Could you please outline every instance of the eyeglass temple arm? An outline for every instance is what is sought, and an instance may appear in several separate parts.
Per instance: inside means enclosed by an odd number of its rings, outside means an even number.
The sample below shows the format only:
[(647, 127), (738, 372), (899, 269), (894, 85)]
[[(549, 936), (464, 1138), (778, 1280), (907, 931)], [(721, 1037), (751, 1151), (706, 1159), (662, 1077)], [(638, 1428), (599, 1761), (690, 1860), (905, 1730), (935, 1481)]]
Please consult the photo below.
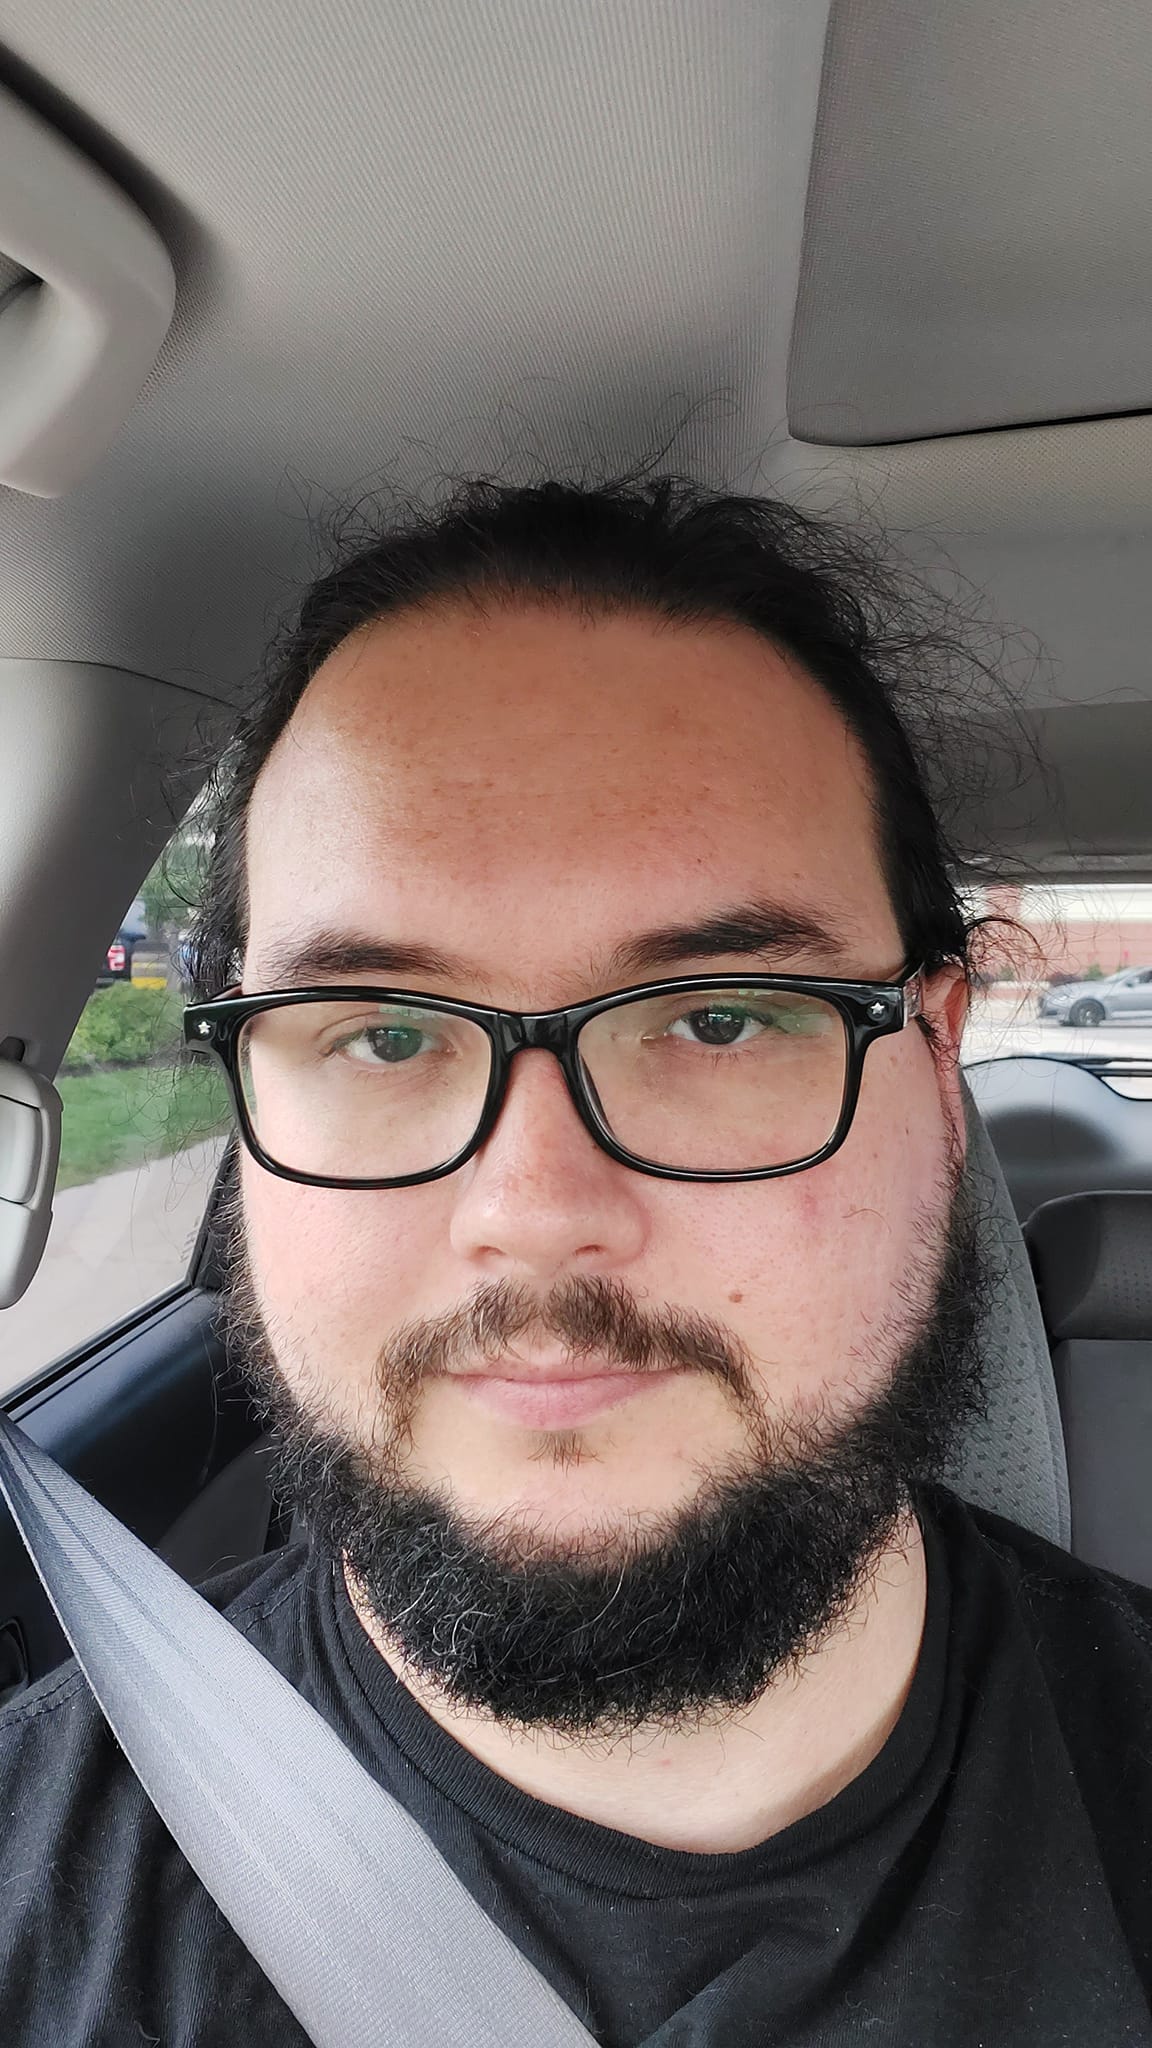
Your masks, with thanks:
[(917, 969), (902, 982), (903, 1010), (903, 1023), (907, 1024), (922, 1016), (924, 1007), (924, 973), (922, 969)]

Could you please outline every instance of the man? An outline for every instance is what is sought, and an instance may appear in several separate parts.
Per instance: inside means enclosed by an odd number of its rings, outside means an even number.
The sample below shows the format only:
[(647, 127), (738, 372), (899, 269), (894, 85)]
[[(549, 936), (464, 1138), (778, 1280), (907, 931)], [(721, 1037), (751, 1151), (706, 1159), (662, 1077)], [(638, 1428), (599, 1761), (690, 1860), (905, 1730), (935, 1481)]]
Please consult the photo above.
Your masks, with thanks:
[[(917, 656), (849, 542), (793, 511), (661, 481), (605, 489), (465, 487), (441, 513), (383, 534), (315, 585), (227, 762), (196, 959), (202, 1001), (191, 1022), (231, 1071), (242, 1135), (228, 1289), (232, 1336), (276, 1423), (281, 1479), (308, 1536), (212, 1587), (213, 1597), (413, 1813), (482, 1904), (604, 2043), (1050, 2047), (1152, 2041), (1152, 1598), (961, 1502), (939, 1482), (982, 1387), (974, 1334), (987, 1283), (963, 1170), (958, 1048), (965, 1017), (969, 934), (897, 695)], [(8, 1836), (0, 1915), (5, 2043), (287, 2046), (303, 2037), (159, 1824), (71, 1668), (0, 1721)]]

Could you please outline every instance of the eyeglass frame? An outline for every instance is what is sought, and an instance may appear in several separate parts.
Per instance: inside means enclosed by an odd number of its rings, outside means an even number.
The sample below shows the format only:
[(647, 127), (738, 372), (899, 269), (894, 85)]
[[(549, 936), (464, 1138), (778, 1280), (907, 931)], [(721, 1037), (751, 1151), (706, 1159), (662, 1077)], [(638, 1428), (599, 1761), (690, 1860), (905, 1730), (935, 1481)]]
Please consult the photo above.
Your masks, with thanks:
[[(648, 982), (545, 1012), (517, 1012), (406, 989), (368, 985), (324, 985), (254, 993), (228, 993), (184, 1007), (184, 1043), (194, 1051), (214, 1054), (222, 1064), (241, 1136), (255, 1161), (278, 1178), (309, 1186), (365, 1190), (421, 1185), (448, 1176), (472, 1158), (492, 1132), (504, 1105), (514, 1056), (523, 1049), (551, 1051), (560, 1064), (575, 1109), (597, 1145), (618, 1162), (652, 1177), (702, 1183), (746, 1182), (787, 1176), (822, 1163), (839, 1149), (848, 1137), (858, 1104), (864, 1057), (874, 1040), (894, 1034), (922, 1016), (924, 970), (917, 967), (894, 980), (856, 981), (806, 976), (721, 974)], [(845, 1084), (840, 1113), (831, 1136), (818, 1151), (787, 1165), (733, 1171), (681, 1169), (644, 1160), (621, 1145), (600, 1118), (581, 1071), (576, 1042), (583, 1027), (596, 1016), (644, 998), (730, 989), (804, 994), (827, 1001), (846, 1024)], [(337, 1001), (406, 1003), (475, 1022), (490, 1039), (491, 1065), (485, 1100), (472, 1138), (450, 1160), (428, 1171), (401, 1176), (357, 1179), (311, 1174), (285, 1167), (265, 1151), (250, 1120), (239, 1071), (240, 1031), (256, 1014), (294, 1004)]]

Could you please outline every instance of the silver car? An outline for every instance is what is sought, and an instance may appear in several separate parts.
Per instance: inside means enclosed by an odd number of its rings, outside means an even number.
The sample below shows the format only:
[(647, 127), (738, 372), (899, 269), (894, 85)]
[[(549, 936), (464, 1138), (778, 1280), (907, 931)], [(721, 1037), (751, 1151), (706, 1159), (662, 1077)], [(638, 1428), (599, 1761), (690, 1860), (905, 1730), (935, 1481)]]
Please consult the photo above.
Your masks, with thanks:
[(1073, 1027), (1092, 1027), (1107, 1022), (1152, 1020), (1152, 967), (1125, 969), (1106, 978), (1068, 983), (1048, 990), (1039, 1001), (1038, 1014), (1041, 1018), (1052, 1018)]

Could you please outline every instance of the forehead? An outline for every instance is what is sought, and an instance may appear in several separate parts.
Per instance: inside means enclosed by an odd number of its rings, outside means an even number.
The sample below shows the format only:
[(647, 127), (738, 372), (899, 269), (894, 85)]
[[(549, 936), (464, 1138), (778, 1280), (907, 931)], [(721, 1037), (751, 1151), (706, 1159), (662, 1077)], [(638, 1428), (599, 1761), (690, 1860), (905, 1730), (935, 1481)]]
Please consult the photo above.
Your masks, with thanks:
[(890, 950), (894, 926), (879, 865), (868, 775), (861, 751), (823, 690), (759, 636), (739, 627), (671, 625), (642, 613), (589, 618), (542, 606), (487, 609), (463, 605), (410, 612), (361, 630), (340, 646), (314, 677), (258, 780), (247, 823), (251, 947), (296, 923), (435, 940), (466, 953), (501, 948), (511, 977), (528, 961), (567, 960), (667, 918), (694, 916), (738, 895), (771, 895), (828, 917)]

